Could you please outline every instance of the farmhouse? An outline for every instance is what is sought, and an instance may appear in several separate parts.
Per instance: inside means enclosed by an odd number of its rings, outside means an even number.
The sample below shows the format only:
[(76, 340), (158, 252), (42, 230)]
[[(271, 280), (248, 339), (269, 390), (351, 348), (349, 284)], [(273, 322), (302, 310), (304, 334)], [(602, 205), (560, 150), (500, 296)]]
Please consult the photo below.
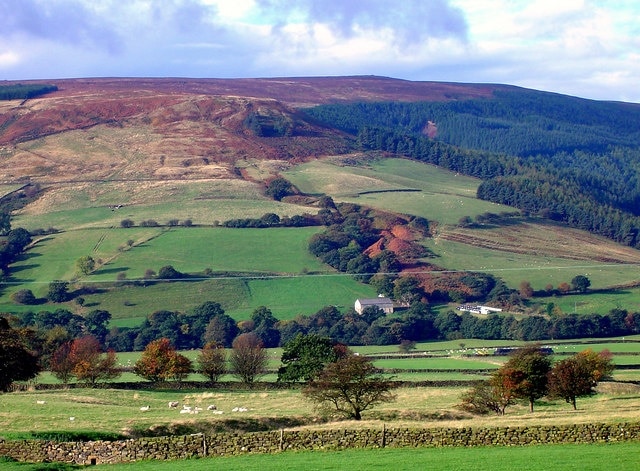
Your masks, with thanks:
[(461, 305), (456, 308), (457, 310), (477, 314), (488, 314), (496, 312), (502, 312), (503, 309), (486, 306), (480, 305), (476, 305), (464, 304), (466, 305)]
[(374, 298), (357, 299), (355, 302), (355, 310), (358, 314), (362, 314), (364, 309), (368, 307), (376, 307), (382, 310), (386, 314), (391, 314), (394, 310), (394, 306), (392, 301), (390, 298), (379, 296), (380, 297)]

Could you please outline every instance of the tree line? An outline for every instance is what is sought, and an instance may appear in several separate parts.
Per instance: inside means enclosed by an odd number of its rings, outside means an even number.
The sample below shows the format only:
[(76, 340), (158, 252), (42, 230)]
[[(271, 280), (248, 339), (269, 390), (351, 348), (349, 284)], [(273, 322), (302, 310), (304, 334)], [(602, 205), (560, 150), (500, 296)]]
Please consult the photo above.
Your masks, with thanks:
[(0, 100), (29, 99), (58, 90), (58, 86), (52, 85), (24, 84), (15, 84), (11, 85), (0, 85)]

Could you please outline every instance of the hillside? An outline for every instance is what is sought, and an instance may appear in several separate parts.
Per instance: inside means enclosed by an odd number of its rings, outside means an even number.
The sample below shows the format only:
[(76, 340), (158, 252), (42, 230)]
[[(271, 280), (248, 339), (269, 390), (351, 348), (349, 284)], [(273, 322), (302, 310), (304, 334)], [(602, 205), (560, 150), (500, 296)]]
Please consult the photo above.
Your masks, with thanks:
[[(538, 291), (587, 271), (595, 289), (636, 284), (640, 251), (633, 248), (638, 234), (634, 202), (637, 177), (637, 106), (544, 95), (510, 86), (405, 81), (378, 77), (326, 77), (273, 79), (85, 79), (55, 80), (56, 90), (36, 98), (0, 101), (0, 182), (8, 195), (27, 182), (32, 185), (13, 213), (13, 227), (56, 231), (39, 240), (11, 269), (10, 283), (0, 298), (0, 305), (7, 313), (30, 310), (8, 299), (17, 289), (27, 287), (44, 297), (47, 283), (55, 279), (71, 280), (79, 286), (105, 286), (119, 279), (140, 280), (146, 271), (170, 264), (186, 274), (226, 273), (243, 264), (218, 256), (208, 231), (186, 233), (191, 225), (205, 229), (233, 220), (275, 214), (282, 218), (318, 214), (320, 195), (330, 195), (336, 203), (350, 203), (378, 209), (387, 214), (373, 224), (393, 221), (393, 214), (428, 219), (431, 233), (421, 243), (434, 254), (431, 270), (487, 270), (516, 290), (521, 280), (529, 279)], [(255, 307), (270, 302), (280, 310), (275, 316), (292, 318), (334, 303), (348, 309), (353, 297), (374, 294), (370, 285), (326, 282), (320, 276), (299, 291), (300, 283), (278, 279), (279, 299), (274, 299), (275, 281), (244, 281), (235, 293), (218, 282), (192, 290), (182, 302), (187, 309), (207, 300), (219, 301), (238, 319), (247, 318)], [(145, 301), (142, 288), (129, 286), (126, 295), (116, 285), (108, 297), (97, 292), (85, 295), (92, 306), (108, 307), (123, 326), (131, 319), (138, 320), (167, 303), (158, 297)], [(571, 220), (574, 230), (548, 220), (562, 221), (577, 200), (584, 213), (618, 221), (606, 238), (585, 233), (583, 220)], [(288, 269), (271, 269), (277, 276), (338, 274), (331, 267), (317, 268), (302, 245), (297, 247)], [(277, 176), (293, 182), (297, 194), (277, 201), (265, 195), (265, 187)], [(101, 262), (95, 274), (77, 277), (75, 261), (88, 252)], [(486, 222), (486, 214), (514, 212), (513, 205), (525, 211), (524, 219)], [(537, 136), (526, 152), (505, 146), (528, 134)], [(510, 198), (503, 188), (525, 197), (523, 180), (538, 197), (534, 203)], [(237, 247), (238, 258), (263, 257), (251, 247)], [(408, 246), (397, 237), (384, 242), (399, 253)], [(560, 163), (563, 155), (566, 162), (581, 162), (570, 176)], [(340, 299), (320, 299), (314, 292), (340, 292)], [(80, 314), (88, 309), (71, 302), (64, 305)], [(135, 230), (119, 227), (124, 218), (135, 222)], [(536, 102), (534, 121), (525, 111)], [(159, 252), (141, 257), (148, 246)], [(390, 158), (398, 155), (411, 157), (413, 162)], [(440, 289), (437, 281), (429, 280), (423, 284)], [(615, 191), (594, 193), (593, 188), (608, 188)], [(248, 264), (241, 272), (259, 272)], [(266, 247), (269, 243), (269, 230), (263, 230)], [(615, 187), (606, 179), (623, 179)], [(188, 238), (188, 248), (176, 247)], [(300, 245), (301, 235), (290, 236)], [(570, 103), (569, 112), (558, 112)]]

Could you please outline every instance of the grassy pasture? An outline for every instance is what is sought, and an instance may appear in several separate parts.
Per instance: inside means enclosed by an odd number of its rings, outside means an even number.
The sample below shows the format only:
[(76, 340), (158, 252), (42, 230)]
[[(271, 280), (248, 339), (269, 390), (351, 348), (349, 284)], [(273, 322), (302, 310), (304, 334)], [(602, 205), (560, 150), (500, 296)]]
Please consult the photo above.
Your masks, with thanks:
[[(548, 284), (556, 287), (563, 282), (570, 283), (572, 278), (577, 275), (585, 275), (589, 277), (592, 289), (602, 288), (639, 280), (638, 264), (614, 264), (545, 255), (544, 247), (539, 247), (539, 254), (526, 253), (522, 254), (501, 250), (486, 248), (437, 238), (427, 239), (422, 243), (437, 255), (435, 263), (448, 269), (478, 271), (491, 273), (502, 279), (511, 287), (517, 289), (521, 281), (528, 280), (534, 289), (541, 290)], [(610, 293), (603, 305), (608, 305), (610, 310), (612, 305), (610, 301), (625, 303), (633, 300), (633, 296), (639, 296), (637, 290), (626, 289), (615, 293)], [(605, 245), (614, 248), (615, 244), (603, 241)], [(576, 299), (573, 295), (566, 300)], [(535, 224), (529, 227), (536, 228)]]
[[(216, 221), (223, 221), (236, 218), (259, 217), (269, 212), (290, 216), (307, 212), (311, 208), (278, 202), (264, 197), (259, 186), (243, 180), (221, 179), (191, 181), (185, 180), (127, 182), (117, 181), (102, 181), (50, 187), (41, 198), (15, 213), (13, 225), (29, 229), (53, 227), (63, 230), (91, 227), (105, 227), (118, 226), (121, 220), (128, 218), (138, 222), (143, 220), (154, 219), (163, 224), (172, 219), (191, 219), (194, 224), (212, 225)], [(113, 212), (109, 206), (124, 205)]]
[[(98, 422), (102, 431), (112, 433), (129, 433), (159, 425), (173, 427), (184, 425), (200, 430), (225, 426), (229, 420), (262, 420), (270, 418), (297, 418), (309, 428), (336, 427), (336, 422), (323, 423), (313, 421), (317, 413), (299, 390), (262, 390), (232, 391), (215, 388), (196, 390), (150, 390), (78, 389), (24, 392), (6, 394), (0, 397), (0, 427), (8, 438), (17, 437), (26, 432), (76, 432), (92, 430)], [(589, 398), (579, 399), (577, 412), (562, 401), (538, 400), (534, 413), (529, 413), (526, 403), (510, 407), (505, 417), (489, 416), (473, 416), (462, 411), (458, 407), (464, 387), (417, 387), (396, 389), (396, 402), (380, 405), (364, 414), (364, 421), (340, 421), (339, 427), (356, 427), (379, 426), (384, 422), (395, 427), (431, 427), (508, 426), (528, 424), (554, 424), (633, 421), (640, 419), (640, 386), (615, 383), (603, 383), (599, 388), (602, 393)], [(223, 414), (215, 415), (205, 410), (196, 416), (184, 416), (166, 406), (170, 400), (205, 408), (214, 403)], [(233, 407), (248, 407), (247, 413), (232, 413)], [(139, 408), (148, 405), (152, 407), (148, 412), (141, 413)], [(46, 404), (35, 404), (43, 400)]]
[[(596, 471), (612, 468), (622, 471), (637, 469), (635, 454), (638, 443), (622, 443), (578, 445), (542, 445), (518, 447), (438, 448), (346, 450), (340, 451), (290, 452), (272, 455), (250, 455), (181, 461), (180, 469), (186, 471), (197, 471), (221, 468), (239, 470), (281, 471), (305, 469), (310, 470), (332, 470), (355, 469), (382, 470), (402, 470), (463, 471), (468, 470), (483, 471), (542, 470), (548, 471), (578, 469), (585, 471)], [(99, 465), (96, 469), (107, 471), (169, 471), (175, 469), (175, 463), (140, 462), (132, 464), (114, 465)], [(10, 467), (7, 471), (15, 471)]]
[[(74, 262), (84, 254), (105, 261), (92, 275), (79, 277), (79, 282), (99, 287), (114, 282), (119, 273), (125, 273), (127, 280), (142, 278), (146, 269), (158, 270), (167, 264), (184, 273), (201, 273), (207, 268), (217, 271), (235, 271), (256, 273), (256, 278), (211, 277), (200, 280), (159, 283), (144, 287), (124, 286), (110, 291), (84, 295), (86, 309), (105, 309), (112, 313), (114, 325), (127, 326), (136, 325), (147, 315), (159, 309), (186, 311), (206, 301), (219, 302), (229, 314), (239, 319), (247, 319), (256, 307), (263, 305), (270, 307), (278, 319), (288, 319), (300, 314), (311, 314), (328, 304), (350, 307), (356, 298), (375, 296), (374, 290), (342, 274), (318, 274), (327, 268), (307, 251), (308, 240), (318, 228), (231, 229), (216, 227), (138, 228), (85, 229), (53, 234), (39, 240), (13, 268), (10, 288), (0, 298), (0, 308), (8, 312), (20, 312), (28, 309), (23, 306), (14, 306), (8, 296), (15, 290), (28, 287), (39, 297), (45, 297), (50, 280), (69, 279), (79, 276)], [(260, 278), (260, 273), (277, 273), (283, 277)], [(77, 311), (78, 306), (71, 302), (66, 306)], [(131, 249), (126, 245), (129, 239), (133, 241)], [(61, 305), (39, 307), (54, 309)]]
[(456, 174), (434, 166), (404, 159), (388, 159), (372, 160), (366, 168), (343, 165), (344, 158), (337, 158), (332, 160), (315, 161), (299, 165), (284, 173), (286, 177), (304, 192), (315, 194), (328, 194), (337, 201), (355, 203), (385, 210), (416, 215), (444, 224), (455, 224), (463, 216), (474, 216), (488, 211), (493, 212), (509, 211), (511, 208), (476, 199), (475, 196), (480, 180)]

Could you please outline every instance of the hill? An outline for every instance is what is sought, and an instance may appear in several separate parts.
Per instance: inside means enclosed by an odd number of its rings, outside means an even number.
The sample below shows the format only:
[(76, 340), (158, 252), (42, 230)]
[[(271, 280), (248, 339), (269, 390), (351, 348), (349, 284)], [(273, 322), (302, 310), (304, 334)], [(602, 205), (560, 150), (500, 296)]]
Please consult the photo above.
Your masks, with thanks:
[[(267, 271), (279, 279), (242, 282), (238, 285), (207, 283), (180, 301), (186, 310), (208, 300), (219, 301), (236, 319), (246, 319), (254, 308), (266, 304), (277, 306), (276, 317), (288, 318), (311, 313), (329, 303), (348, 308), (353, 297), (376, 294), (370, 285), (324, 281), (325, 274), (338, 275), (336, 269), (309, 261), (304, 246), (297, 245), (288, 267), (251, 267), (251, 258), (265, 256), (243, 236), (236, 238), (235, 260), (216, 254), (214, 229), (230, 220), (276, 214), (279, 218), (314, 217), (322, 211), (321, 196), (329, 196), (337, 203), (374, 208), (373, 225), (387, 238), (368, 254), (387, 246), (406, 253), (415, 241), (433, 254), (419, 261), (432, 272), (486, 271), (516, 290), (522, 280), (530, 280), (535, 290), (569, 281), (574, 275), (588, 273), (596, 290), (638, 284), (638, 182), (638, 105), (596, 102), (501, 85), (414, 82), (378, 77), (322, 77), (265, 79), (74, 79), (54, 81), (55, 90), (34, 98), (0, 101), (0, 170), (5, 206), (13, 211), (12, 225), (45, 234), (12, 267), (0, 304), (7, 313), (34, 309), (9, 300), (14, 291), (30, 287), (40, 298), (46, 294), (46, 284), (55, 279), (71, 280), (79, 290), (100, 286), (84, 296), (92, 307), (109, 309), (122, 326), (168, 304), (155, 287), (150, 299), (141, 286), (127, 286), (126, 295), (116, 281), (143, 279), (146, 268), (155, 271), (168, 264), (196, 278), (207, 270), (248, 280)], [(418, 216), (430, 222), (426, 238), (407, 241), (391, 235), (398, 220), (408, 221)], [(264, 192), (269, 184), (282, 176), (294, 185), (291, 196), (274, 200)], [(89, 276), (78, 276), (75, 260), (88, 253), (98, 259), (98, 270)], [(299, 244), (303, 233), (291, 228), (283, 243)], [(282, 276), (311, 276), (315, 283), (287, 282)], [(89, 309), (71, 302), (62, 306), (83, 314)], [(423, 280), (423, 286), (442, 291), (441, 282)], [(315, 293), (340, 293), (339, 298), (322, 300)], [(637, 295), (597, 308), (604, 312)], [(258, 229), (269, 247), (271, 229)], [(406, 262), (402, 270), (415, 274), (421, 270)], [(497, 216), (514, 212), (514, 206), (523, 211), (517, 218)], [(132, 230), (120, 226), (125, 218), (136, 225)], [(587, 234), (583, 228), (607, 237)], [(45, 82), (25, 82), (36, 87)], [(36, 309), (61, 307), (49, 304)]]

